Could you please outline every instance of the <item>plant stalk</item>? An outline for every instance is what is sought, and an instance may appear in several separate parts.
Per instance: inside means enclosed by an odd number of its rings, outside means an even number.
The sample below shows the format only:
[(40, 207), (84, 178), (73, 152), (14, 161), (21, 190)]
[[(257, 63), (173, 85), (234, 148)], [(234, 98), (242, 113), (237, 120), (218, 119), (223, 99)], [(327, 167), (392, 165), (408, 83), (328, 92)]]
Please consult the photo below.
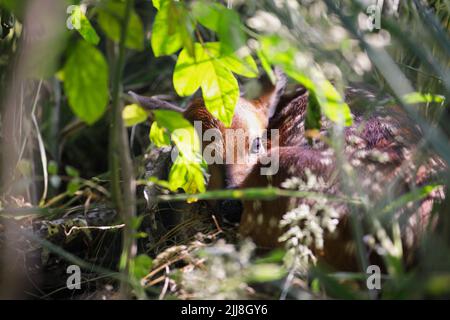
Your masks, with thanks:
[(127, 136), (127, 132), (123, 123), (122, 114), (123, 106), (121, 98), (121, 94), (123, 90), (122, 82), (125, 63), (125, 57), (126, 51), (125, 44), (131, 12), (134, 2), (133, 0), (127, 0), (125, 11), (121, 25), (121, 33), (118, 48), (115, 52), (114, 67), (112, 82), (112, 117), (110, 127), (109, 160), (111, 180), (111, 193), (115, 207), (125, 226), (122, 233), (122, 253), (120, 261), (120, 271), (123, 276), (121, 281), (120, 290), (121, 298), (127, 299), (131, 297), (131, 288), (128, 281), (123, 280), (130, 276), (130, 266), (136, 253), (136, 246), (134, 238), (134, 231), (132, 228), (132, 221), (135, 214), (135, 180), (133, 176), (133, 168)]

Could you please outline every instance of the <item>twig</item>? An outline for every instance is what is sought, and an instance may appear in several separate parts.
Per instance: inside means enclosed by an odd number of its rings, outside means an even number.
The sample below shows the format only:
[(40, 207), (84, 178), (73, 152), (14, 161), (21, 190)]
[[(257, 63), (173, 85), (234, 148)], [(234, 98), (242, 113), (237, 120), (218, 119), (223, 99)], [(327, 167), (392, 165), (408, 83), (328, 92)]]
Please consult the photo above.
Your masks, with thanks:
[(217, 229), (219, 232), (220, 233), (224, 232), (223, 231), (223, 230), (220, 226), (217, 220), (217, 219), (213, 213), (212, 217)]
[(166, 101), (150, 97), (147, 97), (139, 95), (132, 91), (129, 91), (128, 94), (142, 107), (151, 111), (160, 109), (165, 110), (175, 111), (176, 112), (183, 113), (184, 111), (183, 109), (177, 106)]
[(167, 291), (168, 287), (170, 281), (169, 274), (170, 271), (169, 266), (166, 266), (165, 278), (165, 282), (162, 290), (160, 295), (159, 296), (159, 300), (163, 300), (164, 297)]
[(79, 227), (77, 226), (71, 227), (69, 231), (67, 232), (64, 231), (64, 232), (67, 237), (75, 230), (93, 229), (100, 230), (104, 230), (119, 229), (125, 227), (125, 224), (119, 224), (121, 225), (107, 226), (89, 226)]

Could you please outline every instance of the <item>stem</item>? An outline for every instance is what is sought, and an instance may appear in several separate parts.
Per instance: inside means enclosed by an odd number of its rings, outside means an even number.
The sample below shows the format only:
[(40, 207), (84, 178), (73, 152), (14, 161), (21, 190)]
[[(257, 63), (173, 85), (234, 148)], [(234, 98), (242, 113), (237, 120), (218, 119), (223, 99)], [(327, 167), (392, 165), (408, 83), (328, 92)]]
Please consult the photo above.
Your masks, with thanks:
[(133, 233), (132, 224), (132, 220), (135, 215), (135, 183), (133, 175), (133, 170), (126, 130), (123, 123), (122, 116), (122, 111), (123, 107), (121, 99), (123, 74), (125, 63), (125, 44), (131, 12), (134, 2), (133, 0), (127, 0), (125, 12), (121, 26), (121, 33), (118, 51), (115, 52), (114, 70), (112, 82), (112, 118), (110, 131), (109, 157), (111, 180), (111, 192), (114, 204), (125, 226), (122, 233), (122, 253), (120, 263), (120, 271), (123, 275), (121, 282), (120, 291), (122, 298), (131, 298), (131, 290), (129, 282), (123, 280), (130, 275), (130, 264), (136, 253), (136, 246)]

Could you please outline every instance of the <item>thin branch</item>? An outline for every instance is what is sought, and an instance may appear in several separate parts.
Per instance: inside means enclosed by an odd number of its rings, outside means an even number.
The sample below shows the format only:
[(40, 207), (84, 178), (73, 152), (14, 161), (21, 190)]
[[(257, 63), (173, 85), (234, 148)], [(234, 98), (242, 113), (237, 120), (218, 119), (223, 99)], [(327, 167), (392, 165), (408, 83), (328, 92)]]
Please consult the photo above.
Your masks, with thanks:
[(184, 111), (183, 109), (177, 106), (166, 101), (154, 98), (142, 96), (135, 93), (133, 91), (129, 91), (128, 94), (142, 107), (146, 109), (151, 111), (156, 110), (168, 110), (183, 113)]

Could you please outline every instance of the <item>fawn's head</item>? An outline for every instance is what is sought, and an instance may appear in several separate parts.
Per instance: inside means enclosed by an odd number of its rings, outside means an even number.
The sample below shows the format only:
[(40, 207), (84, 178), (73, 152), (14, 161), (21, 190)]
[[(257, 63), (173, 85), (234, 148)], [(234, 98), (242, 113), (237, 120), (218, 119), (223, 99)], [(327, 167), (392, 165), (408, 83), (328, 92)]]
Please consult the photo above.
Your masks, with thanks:
[(218, 189), (239, 187), (246, 176), (257, 162), (259, 157), (267, 151), (267, 130), (270, 118), (273, 114), (286, 85), (287, 80), (281, 72), (277, 70), (276, 74), (278, 79), (277, 84), (268, 86), (258, 99), (249, 100), (241, 97), (237, 102), (231, 126), (227, 128), (208, 111), (203, 100), (198, 98), (191, 101), (187, 108), (183, 109), (160, 100), (139, 96), (133, 93), (134, 98), (146, 109), (167, 109), (181, 112), (185, 118), (191, 122), (196, 129), (202, 143), (203, 156), (209, 166), (210, 179), (208, 185), (208, 189)]

